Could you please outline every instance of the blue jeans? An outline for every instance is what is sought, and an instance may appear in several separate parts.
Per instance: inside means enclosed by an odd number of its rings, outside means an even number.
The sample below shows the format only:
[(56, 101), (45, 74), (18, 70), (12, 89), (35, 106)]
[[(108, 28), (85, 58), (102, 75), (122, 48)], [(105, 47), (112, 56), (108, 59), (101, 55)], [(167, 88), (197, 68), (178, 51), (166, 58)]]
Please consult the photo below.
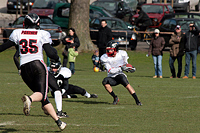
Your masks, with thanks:
[(195, 51), (186, 52), (185, 55), (185, 63), (186, 61), (185, 68), (185, 73), (184, 71), (185, 76), (187, 76), (188, 78), (190, 67), (190, 58), (192, 58), (192, 76), (196, 76), (196, 64), (197, 54), (197, 50), (193, 50)]
[(182, 56), (172, 57), (170, 55), (169, 62), (169, 66), (173, 77), (176, 77), (176, 74), (174, 64), (174, 63), (177, 58), (178, 64), (178, 70), (177, 77), (180, 78), (181, 77), (182, 69)]
[(162, 55), (157, 55), (159, 56), (152, 55), (153, 59), (155, 72), (155, 76), (162, 76)]
[(75, 63), (73, 62), (69, 62), (70, 66), (69, 69), (71, 70), (72, 76), (75, 72)]

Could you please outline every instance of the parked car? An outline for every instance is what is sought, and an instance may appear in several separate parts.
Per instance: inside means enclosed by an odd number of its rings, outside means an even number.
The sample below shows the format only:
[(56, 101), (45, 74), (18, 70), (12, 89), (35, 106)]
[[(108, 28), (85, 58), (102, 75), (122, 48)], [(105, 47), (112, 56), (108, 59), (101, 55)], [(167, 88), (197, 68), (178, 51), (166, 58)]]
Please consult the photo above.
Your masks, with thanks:
[[(170, 14), (175, 13), (175, 12), (171, 6), (170, 4), (156, 3), (150, 3), (146, 4), (143, 4), (141, 7), (144, 12), (146, 12), (149, 17), (152, 21), (152, 26), (149, 27), (152, 28), (158, 28), (160, 25), (160, 23), (162, 19), (165, 15), (166, 14)], [(136, 21), (134, 20), (137, 19), (139, 16), (138, 12), (137, 14), (134, 15), (132, 19), (132, 21)]]
[(40, 16), (47, 16), (51, 18), (52, 19), (55, 6), (57, 3), (68, 3), (67, 0), (35, 0), (35, 1), (30, 12), (31, 13), (35, 13)]
[[(54, 23), (49, 17), (44, 16), (40, 16), (40, 28), (45, 30), (46, 29), (51, 35), (52, 41), (53, 39), (53, 44), (51, 45), (55, 46), (59, 45), (61, 41), (62, 30), (61, 30), (60, 26), (59, 26), (55, 24)], [(4, 30), (3, 31), (3, 38), (7, 38), (2, 40), (4, 41), (3, 42), (9, 41), (8, 40), (8, 38), (12, 32), (15, 28), (23, 28), (23, 24), (24, 18), (26, 16), (20, 16), (20, 17), (16, 19), (13, 23), (9, 23), (9, 25), (7, 28), (6, 26)]]
[[(174, 32), (175, 30), (176, 25), (180, 25), (183, 32), (185, 32), (189, 31), (189, 25), (190, 23), (194, 23), (196, 27), (200, 27), (200, 19), (188, 18), (172, 18), (164, 20), (162, 24), (159, 28), (160, 32)], [(160, 34), (160, 36), (164, 37), (165, 41), (166, 42), (165, 47), (169, 47), (170, 45), (169, 46), (169, 42), (171, 35), (172, 34)], [(199, 28), (196, 30), (200, 30)]]
[[(18, 2), (17, 4), (17, 0), (7, 0), (7, 13), (15, 13), (17, 11), (17, 7), (19, 12), (20, 11), (21, 5), (21, 4), (20, 0), (18, 0)], [(22, 11), (26, 13), (28, 12), (28, 6), (29, 6), (30, 10), (33, 5), (35, 0), (29, 0), (29, 2), (28, 4), (28, 0), (23, 0), (22, 7)]]
[[(69, 20), (70, 4), (71, 3), (57, 3), (54, 9), (53, 17), (53, 21), (61, 27), (64, 31), (68, 29)], [(89, 10), (91, 11), (89, 11), (90, 20), (87, 20), (90, 21), (92, 19), (99, 17), (113, 17), (113, 15), (111, 14), (103, 8), (101, 7), (94, 6), (90, 5), (90, 9)]]
[(132, 15), (133, 10), (126, 4), (127, 3), (121, 0), (97, 0), (92, 3), (90, 4), (92, 5), (102, 7), (109, 11), (112, 14), (116, 17), (124, 20), (128, 22), (131, 20), (129, 20), (131, 13)]
[[(194, 10), (199, 11), (200, 7), (200, 3), (199, 0), (174, 0), (173, 7), (175, 11), (179, 11), (190, 12), (191, 9), (196, 9)], [(152, 3), (160, 3), (160, 0), (152, 0)], [(172, 1), (171, 0), (167, 0), (167, 3), (171, 4)], [(161, 1), (164, 2), (164, 0)]]
[(133, 31), (133, 30), (128, 29), (128, 27), (124, 21), (118, 18), (104, 17), (99, 17), (101, 18), (96, 18), (91, 21), (90, 24), (90, 36), (93, 42), (96, 44), (97, 39), (98, 35), (98, 29), (100, 28), (101, 24), (101, 20), (105, 20), (107, 21), (107, 25), (112, 31), (112, 37), (114, 41), (118, 42), (120, 46), (127, 46), (131, 48), (131, 50), (135, 50), (135, 49), (137, 45), (137, 40), (136, 35)]

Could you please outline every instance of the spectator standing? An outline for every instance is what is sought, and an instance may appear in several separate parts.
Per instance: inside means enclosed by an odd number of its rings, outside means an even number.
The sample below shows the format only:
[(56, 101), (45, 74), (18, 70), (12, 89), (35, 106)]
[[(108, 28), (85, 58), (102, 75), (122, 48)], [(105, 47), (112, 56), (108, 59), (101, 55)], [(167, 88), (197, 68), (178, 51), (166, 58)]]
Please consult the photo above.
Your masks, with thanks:
[[(171, 73), (172, 74), (170, 78), (179, 78), (181, 77), (182, 69), (182, 58), (184, 54), (185, 39), (185, 35), (181, 30), (181, 26), (179, 25), (177, 25), (175, 29), (175, 30), (174, 34), (171, 35), (171, 39), (169, 41), (170, 46), (171, 44), (170, 54), (169, 61), (169, 65)], [(178, 64), (178, 72), (176, 77), (176, 74), (174, 64), (174, 63), (177, 58)]]
[[(142, 31), (146, 31), (147, 27), (148, 27), (153, 24), (152, 23), (152, 22), (148, 15), (144, 12), (140, 6), (138, 6), (136, 10), (136, 11), (139, 15), (139, 17), (134, 21), (136, 22), (131, 24), (135, 25), (134, 24), (139, 27), (139, 30)], [(141, 38), (143, 41), (144, 37), (144, 34), (141, 34)]]
[[(104, 54), (106, 53), (106, 45), (111, 39), (112, 41), (112, 34), (111, 30), (107, 25), (107, 24), (106, 20), (102, 20), (101, 22), (101, 26), (99, 30), (98, 36), (97, 45), (99, 49), (99, 57), (100, 57)], [(103, 71), (103, 66), (104, 65), (100, 64), (100, 70)]]
[(94, 53), (91, 58), (92, 58), (93, 66), (93, 68), (96, 67), (100, 68), (99, 67), (100, 62), (99, 55), (99, 51), (97, 50), (95, 50)]
[(75, 51), (78, 51), (78, 47), (80, 46), (80, 42), (78, 36), (77, 36), (74, 28), (69, 28), (69, 32), (67, 36), (63, 38), (62, 42), (63, 42), (64, 45), (66, 45), (64, 50), (62, 54), (63, 56), (63, 67), (67, 67), (68, 59), (68, 47), (69, 49), (70, 45), (74, 45), (75, 47)]
[(70, 66), (69, 68), (71, 71), (73, 75), (75, 72), (75, 64), (76, 56), (78, 56), (78, 51), (75, 51), (75, 46), (74, 45), (70, 45), (70, 48), (68, 50), (68, 58)]
[(192, 57), (192, 78), (195, 79), (196, 79), (196, 62), (197, 54), (198, 40), (199, 32), (195, 26), (194, 23), (190, 23), (189, 26), (189, 30), (190, 31), (186, 32), (186, 36), (185, 40), (186, 38), (185, 51), (185, 68), (184, 75), (183, 79), (188, 79), (190, 66), (190, 60)]
[(154, 78), (158, 78), (156, 77), (163, 78), (162, 75), (162, 59), (163, 53), (162, 51), (164, 47), (165, 43), (165, 42), (164, 38), (159, 36), (160, 31), (157, 29), (155, 29), (154, 32), (153, 37), (150, 44), (148, 52), (148, 56), (150, 56), (150, 54), (152, 54), (154, 65), (155, 72), (155, 76), (152, 77)]

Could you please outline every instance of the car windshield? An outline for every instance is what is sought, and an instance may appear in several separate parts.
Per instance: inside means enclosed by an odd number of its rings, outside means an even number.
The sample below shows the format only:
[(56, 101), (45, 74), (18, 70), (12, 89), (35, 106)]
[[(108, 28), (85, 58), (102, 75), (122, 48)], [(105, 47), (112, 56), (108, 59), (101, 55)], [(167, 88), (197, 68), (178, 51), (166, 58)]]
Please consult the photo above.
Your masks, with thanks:
[[(42, 18), (44, 17), (41, 18), (40, 16), (40, 24), (53, 24), (53, 21), (50, 19), (46, 17)], [(23, 25), (24, 17), (19, 17), (14, 23), (14, 25)]]
[(107, 20), (107, 23), (108, 27), (109, 27), (113, 30), (127, 30), (128, 28), (128, 27), (123, 21), (111, 20)]
[(157, 13), (162, 14), (163, 12), (163, 6), (157, 5), (143, 5), (142, 8), (143, 11), (147, 13)]
[[(57, 0), (35, 0), (35, 1), (32, 7), (34, 10), (34, 8), (37, 9), (54, 9), (54, 8), (56, 4), (56, 3), (61, 2), (63, 1)], [(64, 4), (64, 1), (63, 2)]]
[(116, 10), (114, 9), (118, 6), (116, 5), (117, 3), (113, 1), (114, 2), (110, 1), (112, 2), (108, 2), (104, 1), (106, 2), (102, 1), (96, 1), (91, 4), (92, 5), (102, 7), (109, 11), (111, 11)]

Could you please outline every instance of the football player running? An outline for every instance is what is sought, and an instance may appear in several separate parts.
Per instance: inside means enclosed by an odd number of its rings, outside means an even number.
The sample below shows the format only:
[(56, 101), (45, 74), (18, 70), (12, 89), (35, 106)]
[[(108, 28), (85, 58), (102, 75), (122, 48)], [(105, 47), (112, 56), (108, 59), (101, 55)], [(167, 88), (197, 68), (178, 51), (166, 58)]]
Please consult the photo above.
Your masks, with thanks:
[[(48, 79), (48, 83), (49, 87), (53, 90), (53, 97), (55, 97), (56, 108), (57, 110), (57, 114), (59, 118), (64, 118), (69, 117), (66, 112), (63, 112), (62, 109), (62, 93), (61, 93), (62, 91), (58, 85), (56, 80), (53, 74), (51, 73), (47, 73), (49, 74)], [(16, 66), (18, 68), (19, 74), (20, 76), (21, 74), (21, 73), (19, 61), (19, 51), (17, 50), (13, 58)], [(48, 113), (46, 113), (44, 109), (45, 108), (41, 108), (44, 110), (44, 113), (48, 115)], [(56, 54), (57, 54), (57, 53), (56, 49), (53, 48)]]
[[(71, 69), (69, 69), (65, 67), (61, 67), (61, 63), (59, 62), (57, 62), (51, 61), (50, 65), (49, 72), (53, 74), (57, 81), (57, 83), (62, 90), (62, 94), (63, 98), (71, 98), (73, 96), (77, 96), (75, 95), (71, 95), (74, 94), (81, 94), (81, 95), (86, 97), (87, 98), (96, 98), (99, 97), (95, 94), (91, 94), (89, 93), (84, 89), (78, 86), (73, 85), (68, 83), (68, 79), (70, 78), (72, 74), (70, 70)], [(52, 96), (54, 96), (53, 93), (54, 95), (54, 90), (50, 89), (52, 93)], [(49, 81), (49, 84), (51, 84), (51, 81)]]
[(58, 117), (52, 105), (48, 99), (47, 95), (48, 87), (48, 71), (43, 59), (43, 48), (49, 58), (56, 60), (54, 61), (59, 62), (59, 57), (54, 51), (50, 44), (52, 43), (52, 40), (49, 32), (42, 30), (39, 29), (39, 25), (40, 19), (38, 15), (33, 13), (32, 13), (25, 15), (24, 23), (25, 29), (15, 29), (11, 34), (8, 41), (7, 42), (0, 45), (0, 52), (1, 52), (13, 46), (19, 45), (20, 63), (21, 76), (23, 80), (27, 85), (33, 92), (33, 94), (29, 96), (25, 95), (21, 98), (24, 104), (23, 110), (24, 114), (28, 116), (30, 113), (30, 107), (32, 102), (41, 102), (44, 109), (54, 120), (57, 124), (60, 129), (60, 130), (64, 130), (66, 126), (66, 123), (62, 122)]
[[(124, 71), (128, 72), (129, 71), (125, 66), (124, 64), (128, 64), (128, 58), (129, 58), (126, 51), (122, 50), (118, 50), (118, 43), (117, 43), (113, 41), (109, 41), (106, 47), (106, 54), (103, 54), (100, 58), (101, 61), (105, 67), (107, 71), (107, 77), (103, 79), (102, 83), (105, 88), (108, 92), (114, 99), (113, 103), (115, 106), (119, 102), (119, 98), (115, 94), (113, 91), (112, 86), (117, 86), (115, 85), (121, 84), (126, 88), (133, 97), (135, 100), (136, 104), (140, 106), (142, 105), (137, 96), (134, 89), (133, 88), (129, 83), (127, 77), (123, 72)], [(131, 69), (130, 73), (132, 71)], [(135, 69), (134, 67), (133, 69)]]

